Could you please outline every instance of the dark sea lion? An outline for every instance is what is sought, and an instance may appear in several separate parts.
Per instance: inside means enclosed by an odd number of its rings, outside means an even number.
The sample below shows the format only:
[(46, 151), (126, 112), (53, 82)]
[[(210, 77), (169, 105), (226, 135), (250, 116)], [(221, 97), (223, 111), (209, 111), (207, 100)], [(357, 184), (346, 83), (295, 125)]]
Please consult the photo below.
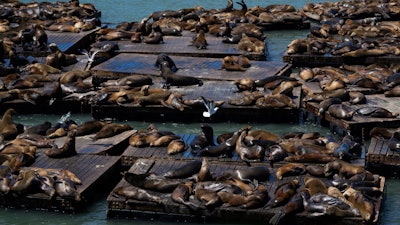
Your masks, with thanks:
[(151, 194), (145, 190), (131, 185), (129, 186), (123, 186), (115, 188), (113, 191), (114, 196), (117, 195), (116, 197), (122, 196), (123, 197), (127, 199), (142, 201), (154, 202), (158, 204), (162, 204), (162, 199), (158, 196)]
[(208, 45), (206, 38), (205, 33), (203, 30), (199, 30), (199, 32), (195, 35), (197, 36), (193, 37), (192, 44), (194, 46), (198, 49), (206, 49)]
[(296, 194), (296, 190), (298, 186), (299, 182), (297, 179), (294, 179), (290, 181), (282, 184), (277, 187), (274, 193), (274, 197), (271, 200), (267, 205), (273, 208), (281, 206), (285, 204)]
[(200, 155), (203, 156), (208, 156), (215, 157), (222, 156), (226, 156), (232, 153), (232, 149), (233, 147), (225, 142), (221, 143), (221, 144), (213, 146), (206, 146), (206, 147), (201, 149), (200, 151)]
[(275, 174), (277, 179), (280, 180), (287, 176), (295, 176), (300, 175), (305, 173), (306, 169), (305, 165), (300, 163), (287, 163), (278, 168)]
[(0, 165), (0, 193), (5, 194), (9, 193), (10, 187), (15, 181), (15, 179), (9, 166), (4, 165)]
[(269, 149), (269, 152), (267, 156), (271, 166), (272, 168), (274, 162), (278, 162), (284, 160), (284, 158), (288, 156), (288, 155), (286, 151), (282, 146), (278, 145), (274, 144), (276, 145), (269, 146), (268, 151)]
[(161, 76), (165, 81), (165, 83), (167, 87), (172, 86), (182, 86), (195, 85), (202, 86), (203, 84), (204, 83), (200, 80), (194, 77), (184, 76), (178, 75), (171, 71), (169, 64), (165, 61), (164, 60), (161, 64)]
[(325, 167), (320, 165), (307, 165), (306, 168), (307, 173), (315, 177), (325, 177)]
[(372, 137), (379, 138), (388, 139), (392, 136), (395, 131), (395, 129), (388, 128), (384, 127), (375, 127), (370, 130), (369, 135), (372, 139)]
[(330, 115), (339, 119), (350, 120), (351, 120), (355, 112), (354, 110), (353, 110), (349, 107), (343, 104), (333, 104), (328, 107), (328, 111)]
[(90, 134), (95, 133), (101, 130), (101, 128), (107, 123), (102, 121), (96, 120), (92, 120), (90, 121), (86, 121), (82, 124), (76, 129), (77, 136), (82, 136)]
[(382, 107), (372, 106), (366, 106), (364, 107), (358, 108), (355, 112), (360, 115), (365, 116), (383, 118), (394, 118), (398, 116), (398, 113), (393, 113), (386, 109)]
[(241, 194), (236, 194), (228, 192), (222, 191), (218, 192), (217, 193), (217, 194), (222, 202), (223, 203), (222, 207), (241, 206), (245, 204), (249, 201), (249, 196), (245, 196)]
[(226, 175), (230, 175), (232, 177), (240, 180), (246, 182), (251, 182), (254, 180), (261, 182), (269, 180), (270, 173), (269, 169), (265, 166), (253, 166), (242, 169), (238, 169), (231, 172), (226, 172)]
[(175, 63), (170, 56), (169, 56), (165, 53), (160, 53), (157, 57), (156, 61), (154, 65), (156, 68), (161, 70), (162, 66), (161, 65), (164, 61), (168, 62), (168, 65), (172, 72), (176, 73), (178, 69), (175, 64)]
[(40, 124), (30, 126), (25, 129), (24, 133), (29, 134), (35, 134), (46, 135), (46, 131), (51, 128), (52, 124), (50, 123), (52, 122), (46, 121)]
[(333, 104), (341, 104), (342, 102), (343, 101), (339, 98), (329, 98), (320, 102), (319, 105), (318, 111), (317, 115), (322, 116), (324, 116), (325, 111), (327, 111), (329, 107)]
[(195, 192), (195, 197), (202, 202), (206, 202), (203, 204), (208, 208), (213, 208), (220, 204), (221, 202), (221, 201), (216, 191), (215, 191), (202, 187), (201, 183), (200, 183), (196, 185)]
[(328, 192), (327, 186), (326, 185), (321, 179), (308, 176), (307, 175), (304, 179), (304, 182), (305, 186), (308, 190), (311, 196), (316, 195), (314, 194), (320, 193), (327, 194)]
[(164, 43), (163, 34), (161, 29), (159, 25), (155, 25), (154, 27), (153, 25), (152, 31), (148, 36), (144, 36), (143, 38), (143, 42), (147, 44), (162, 44)]
[(195, 138), (191, 141), (190, 145), (192, 153), (196, 154), (202, 149), (208, 146), (215, 146), (214, 140), (214, 134), (213, 129), (209, 124), (203, 123), (201, 125), (201, 132), (200, 134), (195, 136)]
[(28, 171), (19, 171), (19, 173), (16, 179), (16, 181), (10, 188), (10, 192), (14, 193), (18, 195), (23, 195), (35, 193), (39, 190), (40, 190), (38, 178), (37, 173), (36, 175), (34, 171), (26, 170)]
[(269, 221), (269, 224), (274, 225), (279, 225), (281, 221), (285, 221), (285, 217), (286, 218), (300, 212), (304, 211), (303, 201), (303, 197), (301, 196), (301, 192), (303, 192), (307, 190), (303, 190), (301, 191), (296, 193), (289, 201), (284, 207), (284, 209), (277, 212), (273, 215)]
[(397, 86), (396, 86), (384, 92), (385, 97), (399, 97), (400, 95), (400, 85), (399, 85)]
[(79, 192), (78, 192), (76, 187), (74, 183), (71, 179), (66, 178), (62, 178), (54, 181), (54, 187), (56, 191), (57, 194), (62, 197), (73, 197), (75, 201), (81, 201), (81, 197)]
[(137, 174), (129, 172), (125, 172), (124, 175), (124, 180), (125, 180), (132, 185), (141, 188), (148, 190), (156, 191), (158, 192), (169, 193), (173, 191), (181, 181), (174, 179), (165, 179), (164, 177), (160, 177), (153, 174), (148, 173), (142, 174)]
[(186, 178), (191, 176), (199, 172), (201, 168), (202, 164), (202, 161), (200, 160), (193, 160), (195, 161), (188, 162), (186, 163), (182, 166), (178, 168), (174, 169), (171, 170), (163, 174), (164, 177), (169, 178)]
[(130, 130), (134, 129), (129, 125), (127, 124), (123, 124), (109, 123), (110, 124), (105, 124), (95, 135), (92, 139), (95, 140), (112, 137), (119, 134), (129, 130)]
[(191, 181), (187, 181), (189, 182), (181, 183), (172, 191), (171, 198), (174, 202), (185, 205), (185, 206), (194, 211), (201, 207), (200, 206), (194, 203), (189, 200), (190, 195), (192, 195), (193, 191), (193, 182)]
[(5, 140), (9, 140), (13, 139), (17, 136), (19, 132), (16, 125), (13, 121), (12, 116), (17, 114), (17, 112), (12, 108), (8, 108), (10, 109), (7, 109), (5, 113), (4, 113), (0, 122), (0, 134), (3, 136)]
[(46, 155), (51, 158), (64, 158), (71, 157), (77, 154), (75, 142), (76, 136), (76, 131), (74, 130), (70, 131), (69, 130), (67, 137), (64, 142), (63, 146), (59, 148), (55, 148), (47, 149), (45, 152)]

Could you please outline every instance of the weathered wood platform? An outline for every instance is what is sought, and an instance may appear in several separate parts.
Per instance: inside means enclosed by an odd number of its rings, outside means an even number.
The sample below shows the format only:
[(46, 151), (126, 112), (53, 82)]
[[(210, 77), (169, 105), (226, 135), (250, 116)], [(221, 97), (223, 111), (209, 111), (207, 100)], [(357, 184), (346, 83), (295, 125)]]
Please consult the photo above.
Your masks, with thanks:
[[(76, 137), (76, 150), (78, 154), (104, 155), (115, 155), (113, 156), (120, 155), (129, 145), (129, 138), (136, 130), (130, 130), (119, 134), (112, 137), (95, 140), (91, 139), (96, 135), (94, 134)], [(66, 137), (62, 137), (55, 140), (56, 145), (60, 147), (64, 144)]]
[(266, 60), (266, 52), (262, 53), (258, 53), (248, 52), (242, 50), (238, 50), (237, 44), (227, 44), (222, 42), (223, 38), (213, 36), (206, 34), (206, 39), (208, 44), (207, 49), (198, 49), (194, 46), (192, 46), (192, 42), (193, 38), (196, 34), (188, 31), (183, 31), (181, 36), (163, 36), (164, 42), (165, 43), (161, 44), (133, 43), (129, 40), (125, 41), (118, 41), (118, 45), (119, 49), (117, 52), (124, 53), (132, 53), (153, 54), (166, 53), (170, 55), (174, 55), (191, 56), (198, 57), (221, 58), (228, 55), (244, 55), (252, 60)]
[(89, 48), (91, 43), (95, 42), (95, 32), (101, 28), (98, 28), (87, 31), (83, 31), (78, 33), (66, 32), (58, 32), (46, 30), (46, 33), (48, 37), (48, 43), (56, 43), (59, 48), (59, 49), (65, 53), (79, 53), (81, 48), (82, 49), (87, 49)]
[(56, 199), (50, 199), (47, 195), (39, 193), (25, 196), (17, 197), (9, 195), (0, 195), (0, 204), (2, 207), (23, 208), (38, 210), (61, 211), (59, 212), (74, 213), (84, 210), (91, 201), (98, 195), (99, 191), (107, 191), (119, 181), (117, 174), (119, 174), (120, 167), (119, 161), (120, 157), (114, 156), (86, 155), (82, 154), (68, 158), (58, 159), (53, 159), (49, 158), (45, 155), (38, 154), (36, 161), (30, 166), (44, 168), (65, 169), (69, 170), (78, 176), (82, 180), (82, 184), (77, 186), (77, 191), (80, 193), (82, 200), (78, 202), (71, 198), (61, 197), (57, 196)]
[[(305, 109), (308, 113), (312, 114), (307, 117), (312, 121), (319, 121), (323, 124), (323, 120), (327, 121), (331, 130), (339, 135), (345, 135), (348, 131), (354, 136), (365, 138), (369, 138), (369, 131), (374, 127), (400, 127), (400, 117), (390, 118), (385, 118), (367, 117), (356, 114), (354, 114), (351, 120), (338, 119), (332, 116), (326, 111), (322, 118), (318, 117), (317, 115), (319, 107), (319, 103), (309, 102), (305, 104)], [(396, 97), (392, 97), (388, 98), (381, 94), (376, 94), (372, 95), (365, 95), (367, 99), (367, 104), (352, 105), (347, 102), (343, 102), (342, 104), (346, 104), (348, 106), (353, 110), (363, 107), (368, 106), (373, 106), (382, 107), (394, 113), (398, 113), (399, 106), (399, 102), (400, 98)]]
[(388, 139), (371, 138), (371, 140), (366, 157), (366, 166), (369, 170), (381, 175), (397, 177), (400, 173), (400, 153), (396, 151), (392, 151), (388, 146)]
[[(132, 200), (132, 199), (119, 198), (111, 193), (107, 199), (108, 204), (107, 215), (108, 218), (141, 218), (155, 220), (178, 220), (202, 222), (218, 221), (231, 222), (250, 222), (267, 223), (274, 214), (283, 211), (283, 206), (274, 208), (264, 207), (253, 209), (243, 209), (239, 207), (226, 207), (220, 206), (212, 210), (202, 209), (200, 208), (194, 212), (183, 206), (172, 201), (169, 193), (162, 193), (151, 191), (147, 192), (159, 196), (163, 199), (163, 206), (152, 202)], [(128, 170), (133, 173), (142, 174), (148, 172), (158, 174), (162, 174), (170, 170), (184, 165), (184, 161), (172, 160), (166, 160), (140, 159)], [(321, 217), (317, 219), (310, 217), (310, 213), (303, 212), (296, 215), (295, 219), (290, 224), (301, 224), (320, 223), (322, 219), (326, 224), (365, 224), (366, 222), (357, 217), (351, 217), (328, 219)], [(260, 182), (259, 184), (264, 186), (268, 189), (269, 197), (272, 197), (277, 187), (281, 184), (297, 178), (302, 186), (304, 175), (295, 177), (287, 177), (277, 182), (271, 175), (268, 182)], [(244, 168), (247, 166), (224, 163), (211, 162), (210, 171), (216, 176), (220, 175), (224, 172)], [(382, 196), (374, 203), (376, 214), (371, 224), (375, 224), (377, 221), (382, 200)], [(115, 188), (130, 185), (132, 185), (122, 179)], [(381, 177), (380, 189), (384, 191), (385, 178)], [(200, 203), (195, 197), (189, 200), (200, 205)], [(271, 174), (274, 174), (275, 170), (271, 169)]]
[[(251, 66), (245, 71), (231, 71), (221, 70), (222, 64), (222, 58), (175, 56), (170, 56), (174, 61), (179, 70), (175, 74), (186, 76), (190, 76), (202, 79), (213, 80), (228, 80), (232, 81), (244, 77), (250, 77), (254, 79), (260, 79), (274, 75), (288, 75), (290, 72), (291, 66), (286, 63), (279, 62), (251, 61)], [(118, 78), (133, 74), (160, 76), (160, 72), (159, 69), (154, 67), (158, 54), (147, 54), (125, 53), (121, 53), (116, 56), (92, 68), (94, 76), (103, 77)]]

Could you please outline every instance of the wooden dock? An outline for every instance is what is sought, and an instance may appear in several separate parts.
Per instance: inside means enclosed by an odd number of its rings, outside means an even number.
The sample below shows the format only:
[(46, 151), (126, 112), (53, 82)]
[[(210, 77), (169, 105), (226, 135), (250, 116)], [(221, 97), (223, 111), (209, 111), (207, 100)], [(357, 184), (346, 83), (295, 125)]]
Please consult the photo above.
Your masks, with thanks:
[(371, 140), (366, 157), (366, 166), (369, 170), (382, 175), (387, 176), (394, 177), (398, 177), (400, 173), (400, 153), (396, 151), (392, 151), (388, 146), (388, 140), (386, 139), (375, 138), (371, 138)]
[[(120, 198), (110, 193), (107, 199), (108, 204), (107, 215), (108, 218), (141, 218), (151, 220), (163, 220), (206, 222), (218, 221), (231, 222), (249, 222), (268, 223), (269, 219), (275, 214), (283, 211), (283, 206), (274, 208), (264, 207), (253, 209), (243, 209), (239, 207), (225, 207), (221, 206), (211, 210), (204, 209), (200, 208), (194, 212), (191, 211), (186, 207), (172, 201), (169, 193), (162, 193), (148, 190), (148, 192), (154, 195), (159, 196), (163, 199), (162, 204), (157, 204), (153, 202), (141, 201), (130, 199)], [(139, 159), (128, 171), (137, 174), (149, 173), (162, 174), (170, 170), (184, 165), (185, 161), (156, 159)], [(275, 169), (270, 169), (270, 176), (267, 182), (259, 182), (260, 185), (264, 185), (268, 190), (269, 197), (272, 198), (277, 187), (281, 184), (297, 178), (300, 182), (299, 191), (304, 183), (302, 183), (305, 175), (288, 177), (281, 180), (274, 179)], [(246, 166), (237, 164), (217, 162), (210, 162), (210, 167), (211, 173), (217, 176), (222, 174), (223, 172), (246, 168)], [(364, 224), (365, 222), (361, 218), (355, 217), (348, 217), (344, 218), (338, 218), (329, 221), (323, 221), (329, 224), (337, 224), (338, 221), (341, 224)], [(310, 213), (304, 212), (296, 215), (294, 224), (306, 224), (311, 219), (314, 223), (316, 218), (310, 219)], [(382, 196), (374, 203), (376, 214), (370, 223), (374, 225), (377, 221), (382, 200)], [(122, 179), (115, 188), (132, 185)], [(380, 190), (384, 191), (385, 177), (380, 177)], [(200, 204), (199, 200), (190, 197), (190, 201), (195, 203)]]
[(81, 52), (79, 50), (83, 49), (87, 49), (95, 40), (95, 32), (99, 30), (101, 28), (98, 28), (87, 31), (82, 31), (78, 33), (66, 32), (58, 32), (46, 30), (46, 34), (48, 35), (48, 43), (56, 43), (59, 48), (59, 49), (65, 53), (71, 54), (72, 53), (79, 53)]
[[(118, 47), (119, 49), (115, 52), (124, 53), (130, 53), (153, 54), (165, 53), (171, 55), (190, 56), (197, 57), (218, 58), (222, 58), (228, 55), (244, 55), (252, 60), (266, 60), (266, 52), (262, 53), (258, 53), (248, 52), (242, 50), (238, 50), (237, 44), (228, 44), (222, 42), (223, 38), (221, 37), (217, 37), (207, 34), (206, 35), (206, 39), (208, 44), (206, 49), (198, 49), (194, 46), (192, 46), (192, 42), (193, 38), (196, 34), (188, 31), (183, 31), (181, 36), (163, 36), (164, 42), (165, 43), (161, 44), (133, 43), (129, 40), (125, 41), (118, 41)], [(265, 49), (267, 50), (267, 46)]]
[(80, 194), (82, 199), (81, 201), (76, 201), (72, 198), (63, 197), (57, 196), (56, 199), (51, 199), (46, 195), (41, 193), (31, 194), (26, 196), (16, 197), (9, 195), (0, 195), (0, 204), (2, 207), (21, 208), (40, 210), (58, 211), (60, 212), (73, 213), (85, 210), (89, 202), (93, 200), (100, 190), (105, 191), (109, 190), (118, 180), (116, 174), (119, 174), (120, 166), (119, 161), (121, 157), (113, 156), (89, 155), (82, 154), (68, 158), (58, 159), (52, 159), (43, 154), (39, 154), (35, 161), (31, 166), (34, 167), (60, 169), (66, 169), (74, 173), (81, 179), (82, 183), (81, 185), (77, 185), (77, 190)]

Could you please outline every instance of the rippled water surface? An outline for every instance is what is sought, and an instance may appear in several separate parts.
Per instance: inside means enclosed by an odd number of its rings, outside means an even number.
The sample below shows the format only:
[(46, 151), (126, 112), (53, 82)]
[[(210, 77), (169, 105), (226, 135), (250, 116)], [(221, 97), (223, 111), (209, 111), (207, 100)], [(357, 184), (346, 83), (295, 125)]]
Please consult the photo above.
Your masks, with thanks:
[[(123, 225), (128, 224), (132, 225), (151, 224), (156, 225), (169, 223), (153, 221), (154, 222), (135, 220), (106, 220), (106, 213), (107, 207), (106, 198), (106, 194), (99, 196), (97, 201), (90, 205), (86, 212), (71, 215), (53, 212), (31, 211), (8, 209), (0, 209), (0, 224), (22, 224), (26, 225), (30, 224), (34, 225), (38, 224), (49, 225), (74, 225), (78, 224), (91, 225)], [(109, 0), (85, 1), (81, 0), (81, 2), (90, 2), (95, 4), (96, 8), (102, 11), (102, 22), (111, 26), (124, 21), (139, 21), (153, 12), (161, 10), (188, 8), (200, 5), (207, 9), (225, 8), (227, 2), (223, 0), (167, 0), (163, 1), (159, 0), (117, 0), (113, 1)], [(309, 30), (283, 30), (281, 31), (269, 31), (265, 33), (267, 37), (268, 61), (280, 61), (288, 43), (293, 39), (305, 37)], [(387, 197), (382, 209), (380, 222), (381, 224), (390, 225), (400, 224), (400, 213), (397, 212), (400, 208), (400, 184), (398, 180), (387, 180)], [(281, 134), (293, 131), (318, 131), (324, 134), (328, 134), (328, 129), (311, 124), (250, 124), (255, 128), (260, 129), (264, 129)], [(199, 124), (163, 123), (156, 123), (156, 126), (162, 129), (168, 129), (178, 133), (188, 133), (195, 134), (200, 131)], [(249, 7), (258, 6), (267, 6), (273, 4), (289, 4), (294, 6), (298, 9), (308, 2), (323, 2), (314, 0), (310, 1), (302, 0), (298, 0), (294, 1), (288, 0), (259, 1), (255, 0), (244, 0)], [(16, 118), (17, 121), (27, 125), (33, 125), (47, 120), (53, 123), (57, 122), (61, 115), (21, 115)], [(216, 134), (233, 131), (242, 126), (244, 124), (228, 123), (217, 123), (212, 125)], [(72, 119), (79, 123), (89, 120), (92, 116), (84, 114), (73, 114)], [(139, 122), (126, 122), (132, 125), (135, 129), (139, 129), (147, 127), (149, 123)], [(240, 8), (236, 3), (234, 8)]]

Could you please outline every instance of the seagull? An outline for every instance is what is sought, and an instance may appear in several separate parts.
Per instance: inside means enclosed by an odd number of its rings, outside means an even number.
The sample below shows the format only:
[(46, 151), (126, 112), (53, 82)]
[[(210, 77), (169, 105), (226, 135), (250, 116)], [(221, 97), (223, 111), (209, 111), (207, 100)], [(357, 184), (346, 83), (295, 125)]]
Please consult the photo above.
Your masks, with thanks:
[(86, 67), (86, 69), (88, 69), (92, 66), (91, 65), (94, 61), (96, 54), (101, 51), (105, 51), (101, 49), (99, 49), (95, 50), (92, 54), (85, 49), (84, 49), (80, 51), (82, 54), (86, 55), (88, 59), (88, 63)]
[(201, 98), (205, 107), (206, 107), (207, 111), (204, 111), (203, 113), (203, 117), (209, 118), (214, 114), (216, 113), (219, 108), (220, 107), (215, 107), (215, 102), (213, 100), (209, 100), (205, 99), (202, 95)]

